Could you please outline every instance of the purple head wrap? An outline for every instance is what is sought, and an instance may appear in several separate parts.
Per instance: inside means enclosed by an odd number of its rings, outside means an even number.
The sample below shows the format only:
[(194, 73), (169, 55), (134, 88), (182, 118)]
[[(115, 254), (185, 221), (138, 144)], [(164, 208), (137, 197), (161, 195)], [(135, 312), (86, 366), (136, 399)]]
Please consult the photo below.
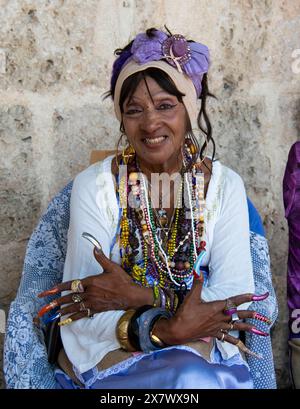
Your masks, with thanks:
[(153, 61), (164, 60), (171, 65), (178, 69), (178, 71), (186, 74), (192, 81), (196, 90), (197, 97), (199, 98), (201, 94), (202, 88), (201, 84), (204, 73), (207, 73), (210, 63), (209, 51), (207, 47), (201, 43), (189, 42), (181, 35), (177, 34), (170, 36), (160, 30), (155, 30), (150, 38), (146, 33), (139, 33), (133, 42), (130, 50), (122, 52), (114, 64), (111, 81), (111, 88), (113, 88), (120, 72), (125, 64), (131, 60), (133, 60), (139, 64), (144, 64)]

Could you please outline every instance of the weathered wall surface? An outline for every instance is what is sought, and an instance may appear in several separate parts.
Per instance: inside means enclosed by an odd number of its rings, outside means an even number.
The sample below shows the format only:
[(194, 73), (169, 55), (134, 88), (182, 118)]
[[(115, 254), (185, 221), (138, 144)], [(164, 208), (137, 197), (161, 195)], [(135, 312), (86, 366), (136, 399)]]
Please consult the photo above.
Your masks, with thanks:
[(139, 0), (0, 0), (0, 261), (0, 309), (7, 310), (17, 290), (26, 246), (29, 236), (52, 195), (65, 185), (78, 171), (87, 166), (91, 149), (114, 148), (119, 136), (118, 126), (109, 100), (101, 102), (101, 94), (108, 89), (114, 48), (125, 45), (132, 36), (150, 26), (163, 28), (164, 23), (173, 31), (207, 44), (211, 50), (212, 64), (209, 76), (211, 89), (219, 99), (208, 104), (219, 157), (243, 177), (249, 195), (261, 213), (270, 244), (274, 281), (280, 304), (280, 315), (273, 334), (274, 351), (279, 387), (288, 388), (286, 292), (287, 229), (283, 210), (281, 184), (288, 151), (292, 143), (300, 137), (300, 66), (293, 51), (300, 48), (300, 3), (293, 0), (160, 0), (145, 1)]

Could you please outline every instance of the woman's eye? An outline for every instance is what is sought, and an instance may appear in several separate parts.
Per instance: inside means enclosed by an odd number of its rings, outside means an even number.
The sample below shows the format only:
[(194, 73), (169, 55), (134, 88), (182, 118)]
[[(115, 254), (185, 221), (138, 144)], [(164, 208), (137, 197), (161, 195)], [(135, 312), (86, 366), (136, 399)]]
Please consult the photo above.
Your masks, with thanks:
[(160, 105), (159, 105), (158, 109), (161, 110), (166, 110), (174, 108), (176, 105), (177, 104), (164, 103)]
[(125, 114), (128, 115), (132, 115), (138, 113), (142, 112), (141, 111), (137, 109), (130, 109), (126, 111)]

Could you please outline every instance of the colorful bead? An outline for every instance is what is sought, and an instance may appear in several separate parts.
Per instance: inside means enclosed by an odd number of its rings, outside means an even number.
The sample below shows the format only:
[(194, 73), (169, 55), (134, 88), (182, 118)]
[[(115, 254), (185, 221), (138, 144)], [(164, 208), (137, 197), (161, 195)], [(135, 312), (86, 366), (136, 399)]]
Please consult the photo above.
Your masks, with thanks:
[[(124, 206), (120, 226), (120, 245), (121, 263), (123, 267), (133, 278), (137, 282), (145, 286), (152, 286), (154, 293), (160, 295), (154, 288), (176, 288), (175, 283), (179, 284), (184, 280), (189, 280), (193, 274), (193, 266), (199, 252), (205, 248), (206, 244), (203, 239), (204, 235), (204, 176), (200, 169), (193, 165), (192, 172), (193, 176), (189, 175), (186, 179), (190, 190), (190, 201), (194, 206), (190, 209), (181, 206), (183, 195), (183, 183), (181, 184), (176, 203), (169, 238), (162, 244), (156, 225), (154, 214), (148, 200), (147, 186), (138, 180), (138, 168), (135, 157), (129, 164), (130, 173), (127, 186), (126, 181), (120, 181), (118, 192), (124, 194), (128, 201), (131, 192), (134, 198), (130, 198), (130, 204), (134, 204), (137, 208), (133, 209), (129, 206)], [(156, 219), (162, 227), (167, 226), (168, 220), (165, 209), (159, 209)], [(167, 308), (174, 310), (175, 306), (175, 298), (172, 292), (171, 300), (168, 296), (165, 302)], [(189, 140), (188, 147), (190, 153), (194, 154), (197, 150), (195, 145)], [(139, 240), (133, 240), (139, 236), (142, 248), (142, 260), (139, 260), (138, 255)], [(193, 215), (193, 229), (190, 220), (186, 219), (186, 213), (191, 210)]]

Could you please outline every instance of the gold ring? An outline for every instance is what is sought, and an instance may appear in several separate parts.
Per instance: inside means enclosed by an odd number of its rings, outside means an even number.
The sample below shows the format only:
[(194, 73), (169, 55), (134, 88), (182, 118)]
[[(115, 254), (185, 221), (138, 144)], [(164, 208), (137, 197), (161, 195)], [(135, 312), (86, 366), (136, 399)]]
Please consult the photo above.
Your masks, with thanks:
[(59, 322), (58, 325), (61, 326), (70, 325), (68, 324), (72, 323), (72, 318), (68, 318), (64, 320)]
[(71, 291), (74, 293), (80, 293), (84, 292), (84, 290), (81, 280), (77, 279), (71, 282)]
[(76, 293), (72, 295), (72, 300), (75, 304), (76, 303), (82, 302), (82, 297), (78, 294)]

